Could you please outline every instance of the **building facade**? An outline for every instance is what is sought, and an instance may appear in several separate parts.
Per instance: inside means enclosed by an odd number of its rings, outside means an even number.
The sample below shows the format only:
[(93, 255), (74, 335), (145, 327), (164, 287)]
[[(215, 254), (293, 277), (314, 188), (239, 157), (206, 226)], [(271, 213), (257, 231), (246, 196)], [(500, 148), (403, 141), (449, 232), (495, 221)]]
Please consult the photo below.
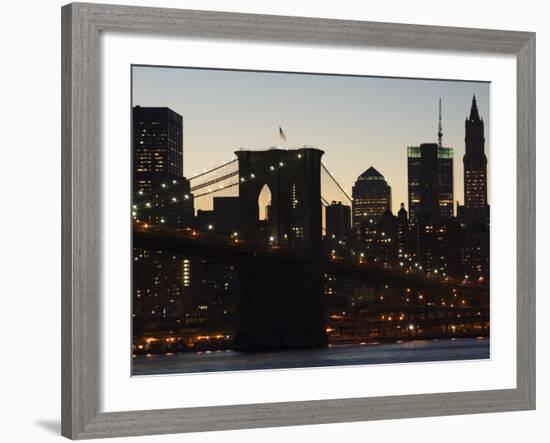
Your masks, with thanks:
[(183, 117), (167, 107), (145, 107), (135, 106), (133, 110), (133, 139), (134, 145), (133, 154), (134, 192), (141, 191), (146, 194), (161, 187), (162, 183), (168, 183), (172, 180), (183, 179)]
[(489, 207), (487, 197), (487, 160), (485, 152), (484, 122), (479, 113), (475, 96), (473, 96), (469, 117), (465, 120), (465, 136), (464, 175), (464, 202), (463, 217), (464, 229), (462, 255), (466, 276), (478, 279), (487, 279), (489, 275)]
[[(453, 165), (454, 153), (452, 148), (437, 146), (437, 166), (438, 196), (439, 216), (449, 218), (453, 216), (454, 194), (454, 182)], [(409, 216), (412, 222), (416, 220), (421, 204), (420, 176), (422, 168), (422, 163), (421, 146), (408, 146), (407, 151), (408, 177), (408, 198)]]
[(350, 206), (344, 205), (340, 202), (333, 201), (330, 205), (325, 208), (326, 233), (326, 237), (332, 239), (339, 241), (344, 241), (348, 239), (351, 231), (351, 210)]
[(383, 175), (378, 172), (374, 167), (370, 167), (358, 177), (352, 190), (352, 215), (353, 231), (355, 236), (361, 236), (361, 230), (363, 225), (376, 223), (387, 211), (391, 211), (391, 188), (388, 184)]
[(469, 117), (465, 120), (465, 147), (466, 151), (463, 159), (464, 167), (464, 200), (465, 212), (464, 216), (466, 225), (482, 225), (487, 224), (488, 213), (487, 190), (487, 159), (484, 150), (485, 141), (484, 132), (484, 123), (482, 118), (480, 118), (475, 95), (473, 98)]
[[(176, 226), (187, 226), (192, 224), (194, 215), (193, 201), (189, 181), (184, 177), (183, 166), (183, 127), (182, 116), (166, 107), (145, 107), (135, 106), (133, 112), (133, 219), (140, 222), (151, 224), (162, 224)], [(178, 195), (173, 194), (174, 185), (178, 185)]]

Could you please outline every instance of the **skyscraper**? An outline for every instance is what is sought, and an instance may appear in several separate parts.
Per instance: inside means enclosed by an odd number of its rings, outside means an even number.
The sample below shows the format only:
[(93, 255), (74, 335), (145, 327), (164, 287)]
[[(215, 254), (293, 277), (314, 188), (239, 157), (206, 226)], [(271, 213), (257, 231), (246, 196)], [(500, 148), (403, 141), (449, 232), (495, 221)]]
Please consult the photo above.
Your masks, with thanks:
[(464, 157), (464, 222), (465, 226), (462, 250), (463, 263), (467, 274), (475, 278), (489, 278), (489, 208), (487, 198), (487, 160), (484, 150), (485, 141), (484, 134), (484, 121), (479, 115), (475, 95), (473, 98), (469, 117), (465, 120), (465, 145), (466, 151)]
[(452, 188), (452, 149), (441, 147), (441, 129), (439, 135), (439, 143), (425, 143), (416, 148), (409, 148), (409, 201), (413, 202), (410, 213), (414, 213), (414, 219), (411, 215), (409, 231), (413, 240), (408, 247), (402, 248), (418, 265), (428, 272), (451, 272), (456, 275), (458, 267), (460, 254), (457, 250), (458, 233), (453, 215)]
[(351, 208), (339, 201), (340, 202), (333, 201), (330, 205), (325, 208), (326, 228), (326, 237), (330, 239), (333, 238), (342, 241), (348, 239), (351, 228)]
[(417, 213), (415, 214), (418, 219), (423, 216), (426, 221), (436, 221), (439, 217), (439, 176), (438, 172), (439, 166), (438, 150), (438, 145), (434, 143), (425, 143), (420, 145), (419, 189), (419, 194), (420, 200)]
[(437, 267), (438, 255), (435, 249), (435, 237), (436, 225), (440, 219), (439, 208), (439, 183), (438, 164), (439, 160), (438, 155), (438, 144), (434, 143), (425, 143), (420, 145), (420, 163), (418, 181), (419, 198), (420, 202), (415, 215), (415, 229), (417, 242), (417, 246), (416, 250), (419, 263), (427, 270), (431, 271)]
[[(441, 123), (441, 99), (439, 99), (439, 122), (437, 130), (437, 143), (436, 147), (437, 157), (436, 165), (429, 166), (434, 168), (437, 174), (438, 213), (440, 218), (449, 218), (453, 216), (454, 195), (453, 178), (453, 148), (443, 147), (443, 131)], [(409, 216), (413, 224), (416, 220), (421, 206), (421, 188), (422, 154), (421, 146), (409, 146), (407, 149), (407, 162), (409, 193)]]
[(386, 211), (391, 211), (391, 188), (388, 184), (385, 179), (374, 167), (370, 167), (358, 177), (352, 190), (352, 197), (353, 201), (352, 206), (353, 228), (354, 234), (360, 236), (361, 227), (362, 223), (372, 222), (371, 220), (376, 221), (386, 213)]
[(139, 192), (148, 193), (153, 190), (159, 189), (163, 183), (168, 183), (172, 180), (177, 180), (183, 178), (183, 129), (182, 116), (166, 107), (145, 107), (135, 106), (133, 110), (133, 140), (134, 144), (133, 155), (134, 193)]
[(483, 120), (479, 115), (476, 99), (474, 94), (471, 107), (470, 115), (465, 122), (465, 145), (466, 151), (463, 159), (464, 165), (464, 187), (465, 225), (482, 225), (487, 224), (488, 213), (487, 190), (487, 160), (484, 150), (485, 141), (484, 134), (484, 124)]
[[(444, 218), (449, 218), (453, 216), (454, 194), (454, 189), (453, 182), (454, 178), (453, 169), (453, 160), (454, 156), (453, 149), (449, 147), (444, 147), (442, 139), (443, 135), (441, 120), (441, 101), (440, 99), (439, 114), (437, 154), (437, 163), (436, 168), (437, 172), (439, 217)], [(416, 221), (421, 204), (420, 176), (422, 168), (421, 150), (421, 146), (410, 146), (407, 148), (408, 166), (408, 192), (409, 216), (412, 222)]]
[(438, 147), (438, 171), (439, 193), (439, 213), (440, 217), (447, 218), (453, 217), (454, 197), (454, 189), (453, 158), (454, 156), (453, 149), (448, 147)]
[[(133, 110), (133, 183), (134, 203), (133, 218), (138, 221), (156, 224), (161, 224), (177, 226), (189, 226), (194, 216), (193, 197), (190, 191), (190, 183), (183, 175), (183, 125), (181, 116), (167, 107), (145, 107), (135, 106)], [(179, 186), (179, 196), (173, 195), (171, 188), (175, 185)]]
[[(437, 148), (437, 156), (438, 160), (437, 164), (439, 204), (439, 213), (440, 217), (449, 218), (453, 216), (454, 195), (453, 176), (453, 160), (454, 156), (453, 149), (448, 147)], [(410, 146), (407, 148), (408, 166), (408, 197), (409, 213), (411, 220), (415, 221), (421, 204), (420, 195), (420, 172), (422, 163), (421, 158), (421, 146)]]

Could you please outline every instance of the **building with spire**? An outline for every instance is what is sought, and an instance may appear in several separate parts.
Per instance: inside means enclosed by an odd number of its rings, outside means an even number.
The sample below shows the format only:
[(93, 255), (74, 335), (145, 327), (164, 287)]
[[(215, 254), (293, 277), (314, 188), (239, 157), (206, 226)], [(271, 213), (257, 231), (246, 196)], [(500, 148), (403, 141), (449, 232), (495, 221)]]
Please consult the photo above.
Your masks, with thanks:
[(489, 278), (489, 206), (487, 198), (487, 159), (485, 153), (484, 121), (479, 114), (475, 94), (472, 101), (469, 117), (465, 120), (465, 154), (463, 159), (464, 165), (464, 195), (463, 220), (464, 228), (462, 250), (462, 259), (466, 275), (472, 278)]
[[(454, 212), (454, 185), (453, 162), (454, 154), (452, 148), (443, 146), (442, 113), (441, 98), (439, 101), (439, 114), (437, 138), (437, 164), (435, 167), (437, 171), (437, 190), (432, 190), (437, 193), (438, 215), (442, 218), (449, 218), (453, 216)], [(422, 159), (422, 151), (421, 146), (409, 146), (407, 149), (408, 171), (408, 199), (409, 217), (412, 223), (416, 222), (419, 212), (426, 204), (422, 202), (421, 194), (427, 190), (421, 191), (424, 186), (421, 176), (426, 160)], [(427, 159), (429, 156), (423, 157)]]
[(484, 132), (484, 122), (479, 114), (475, 94), (473, 98), (469, 117), (465, 120), (465, 147), (466, 151), (463, 159), (464, 169), (464, 221), (466, 225), (484, 225), (488, 223), (487, 183), (487, 159), (484, 150), (485, 141)]
[(460, 272), (460, 250), (458, 246), (459, 232), (456, 228), (457, 224), (454, 216), (453, 155), (453, 148), (443, 146), (442, 103), (439, 98), (439, 114), (437, 132), (437, 143), (423, 143), (418, 146), (411, 146), (407, 148), (408, 159), (409, 223), (408, 230), (401, 228), (401, 235), (408, 232), (409, 241), (401, 241), (401, 263), (410, 264), (430, 272), (438, 272), (456, 275)]

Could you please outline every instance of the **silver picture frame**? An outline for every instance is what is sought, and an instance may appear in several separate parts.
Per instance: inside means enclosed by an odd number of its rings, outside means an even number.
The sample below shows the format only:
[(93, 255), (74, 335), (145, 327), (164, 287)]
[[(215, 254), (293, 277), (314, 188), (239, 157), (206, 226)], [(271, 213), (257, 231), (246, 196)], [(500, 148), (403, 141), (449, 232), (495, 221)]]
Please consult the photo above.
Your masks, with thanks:
[[(526, 410), (535, 409), (535, 33), (326, 19), (79, 3), (73, 3), (62, 7), (62, 435), (72, 439), (158, 434), (345, 422), (400, 418)], [(278, 42), (307, 43), (345, 47), (370, 47), (424, 49), (512, 55), (517, 59), (517, 385), (515, 389), (307, 401), (151, 410), (108, 412), (100, 411), (100, 347), (101, 191), (102, 163), (100, 153), (100, 34), (105, 31)], [(499, 278), (497, 268), (492, 278)]]

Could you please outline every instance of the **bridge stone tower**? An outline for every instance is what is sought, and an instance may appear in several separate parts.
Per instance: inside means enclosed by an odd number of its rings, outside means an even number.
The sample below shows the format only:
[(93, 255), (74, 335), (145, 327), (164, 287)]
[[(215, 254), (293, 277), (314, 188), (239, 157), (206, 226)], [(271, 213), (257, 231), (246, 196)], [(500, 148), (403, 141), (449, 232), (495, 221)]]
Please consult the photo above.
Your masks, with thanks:
[[(249, 243), (251, 248), (260, 251), (271, 245), (272, 251), (266, 254), (259, 253), (252, 259), (243, 259), (240, 264), (239, 275), (239, 299), (237, 309), (237, 348), (244, 350), (253, 350), (323, 346), (327, 344), (326, 327), (326, 313), (323, 286), (321, 189), (321, 158), (324, 152), (314, 148), (305, 147), (298, 149), (272, 149), (261, 151), (240, 150), (236, 152), (239, 165), (239, 213), (240, 223), (239, 238)], [(266, 185), (271, 193), (268, 221), (260, 222), (258, 198)]]

